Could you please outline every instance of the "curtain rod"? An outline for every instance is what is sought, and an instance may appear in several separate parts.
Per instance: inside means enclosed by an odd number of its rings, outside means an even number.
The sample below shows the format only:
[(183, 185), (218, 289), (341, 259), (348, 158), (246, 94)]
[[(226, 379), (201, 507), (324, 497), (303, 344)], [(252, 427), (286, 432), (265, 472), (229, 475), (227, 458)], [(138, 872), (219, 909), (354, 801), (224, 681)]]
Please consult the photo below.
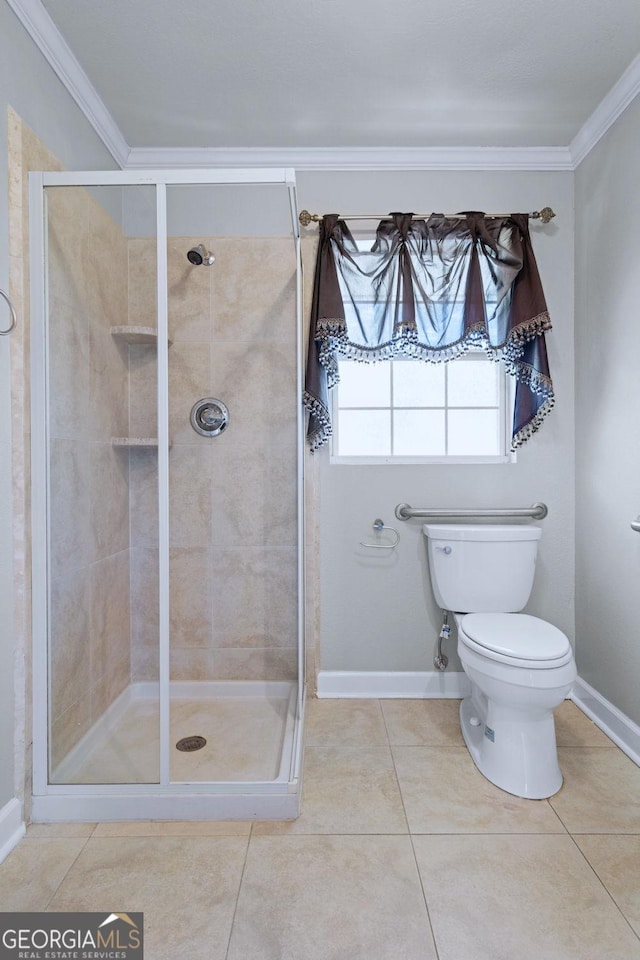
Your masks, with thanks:
[[(547, 206), (538, 211), (529, 212), (528, 216), (532, 219), (539, 219), (545, 224), (555, 217), (555, 213), (551, 208)], [(301, 225), (306, 227), (312, 222), (319, 222), (323, 219), (321, 215), (311, 214), (306, 210), (302, 210), (299, 215), (299, 221)], [(388, 218), (389, 214), (376, 215), (363, 215), (341, 216), (340, 219), (351, 220), (379, 220)], [(485, 214), (486, 219), (502, 219), (510, 216), (512, 214)], [(455, 219), (461, 217), (460, 213), (454, 214), (439, 214), (447, 219)], [(434, 214), (412, 214), (418, 219), (427, 219)]]

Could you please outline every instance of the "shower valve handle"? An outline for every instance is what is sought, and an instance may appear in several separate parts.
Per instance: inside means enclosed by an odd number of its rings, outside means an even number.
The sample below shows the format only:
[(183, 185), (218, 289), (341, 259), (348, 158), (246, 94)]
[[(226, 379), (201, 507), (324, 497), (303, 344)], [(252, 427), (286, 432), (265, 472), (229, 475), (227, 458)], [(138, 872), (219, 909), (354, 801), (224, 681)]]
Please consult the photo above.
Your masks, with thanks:
[(190, 417), (191, 425), (196, 432), (203, 436), (213, 437), (217, 436), (225, 430), (229, 421), (229, 411), (225, 404), (216, 398), (202, 398), (195, 404), (191, 411)]

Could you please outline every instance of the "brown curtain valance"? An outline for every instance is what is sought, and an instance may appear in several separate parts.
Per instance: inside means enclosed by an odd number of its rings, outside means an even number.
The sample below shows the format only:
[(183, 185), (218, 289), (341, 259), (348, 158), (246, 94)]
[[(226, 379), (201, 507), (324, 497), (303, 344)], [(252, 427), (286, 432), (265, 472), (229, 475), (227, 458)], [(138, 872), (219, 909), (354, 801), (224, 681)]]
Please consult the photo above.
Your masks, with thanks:
[(307, 436), (312, 450), (326, 443), (331, 433), (328, 391), (338, 380), (338, 357), (372, 362), (400, 355), (437, 363), (456, 357), (471, 347), (482, 348), (490, 358), (503, 361), (516, 380), (512, 449), (517, 448), (535, 432), (554, 403), (544, 335), (551, 325), (530, 239), (527, 214), (515, 214), (502, 218), (486, 218), (482, 212), (467, 212), (454, 218), (436, 214), (416, 221), (411, 213), (393, 213), (379, 223), (374, 244), (363, 250), (355, 242), (345, 221), (333, 213), (322, 217), (316, 265), (304, 401), (309, 413)]

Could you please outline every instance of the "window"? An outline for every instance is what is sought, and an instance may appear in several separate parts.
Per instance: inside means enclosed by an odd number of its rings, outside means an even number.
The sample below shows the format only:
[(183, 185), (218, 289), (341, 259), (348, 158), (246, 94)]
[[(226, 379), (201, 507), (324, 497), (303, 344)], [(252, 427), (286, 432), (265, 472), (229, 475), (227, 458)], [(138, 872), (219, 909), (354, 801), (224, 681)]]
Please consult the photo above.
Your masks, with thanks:
[[(513, 387), (510, 445), (514, 450), (535, 434), (554, 405), (554, 391), (548, 367), (545, 334), (551, 324), (530, 241), (527, 213), (485, 217), (484, 213), (471, 211), (451, 218), (436, 214), (417, 219), (410, 213), (391, 213), (379, 221), (372, 245), (356, 239), (337, 213), (322, 217), (309, 331), (309, 345), (303, 403), (308, 411), (307, 438), (311, 452), (320, 448), (332, 435), (331, 387), (338, 381), (340, 357), (366, 362), (376, 356), (390, 363), (385, 399), (377, 395), (369, 407), (361, 400), (348, 406), (341, 400), (343, 435), (335, 444), (337, 458), (374, 456), (383, 462), (396, 462), (400, 459), (497, 461), (509, 459), (499, 425), (506, 419), (507, 399), (504, 379), (497, 378), (501, 396), (484, 403), (474, 396), (463, 400), (452, 385), (455, 378), (465, 380), (474, 358), (462, 360), (446, 371), (431, 405), (420, 397), (403, 403), (396, 398), (396, 356), (444, 362), (459, 349), (474, 348), (492, 360), (505, 360)], [(415, 448), (417, 435), (422, 437), (419, 454), (400, 451)]]
[(332, 462), (424, 463), (431, 462), (511, 462), (510, 445), (512, 399), (509, 387), (512, 378), (507, 376), (502, 365), (488, 358), (481, 351), (471, 351), (458, 358), (441, 364), (401, 358), (369, 364), (344, 360), (339, 361), (340, 382), (334, 389)]

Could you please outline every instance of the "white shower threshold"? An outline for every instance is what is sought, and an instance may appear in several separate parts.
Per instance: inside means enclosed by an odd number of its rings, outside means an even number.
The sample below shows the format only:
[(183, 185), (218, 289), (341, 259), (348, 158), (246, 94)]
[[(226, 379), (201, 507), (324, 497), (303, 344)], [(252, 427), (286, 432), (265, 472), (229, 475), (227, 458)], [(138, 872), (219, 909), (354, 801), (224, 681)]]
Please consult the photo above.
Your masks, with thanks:
[[(299, 812), (302, 732), (302, 709), (298, 717), (297, 686), (287, 682), (226, 681), (222, 682), (175, 682), (170, 684), (170, 783), (159, 784), (158, 683), (131, 683), (55, 769), (51, 783), (33, 793), (32, 819), (36, 822), (128, 820), (251, 819), (294, 819)], [(193, 753), (177, 753), (174, 742), (191, 735), (205, 736), (208, 747)]]

